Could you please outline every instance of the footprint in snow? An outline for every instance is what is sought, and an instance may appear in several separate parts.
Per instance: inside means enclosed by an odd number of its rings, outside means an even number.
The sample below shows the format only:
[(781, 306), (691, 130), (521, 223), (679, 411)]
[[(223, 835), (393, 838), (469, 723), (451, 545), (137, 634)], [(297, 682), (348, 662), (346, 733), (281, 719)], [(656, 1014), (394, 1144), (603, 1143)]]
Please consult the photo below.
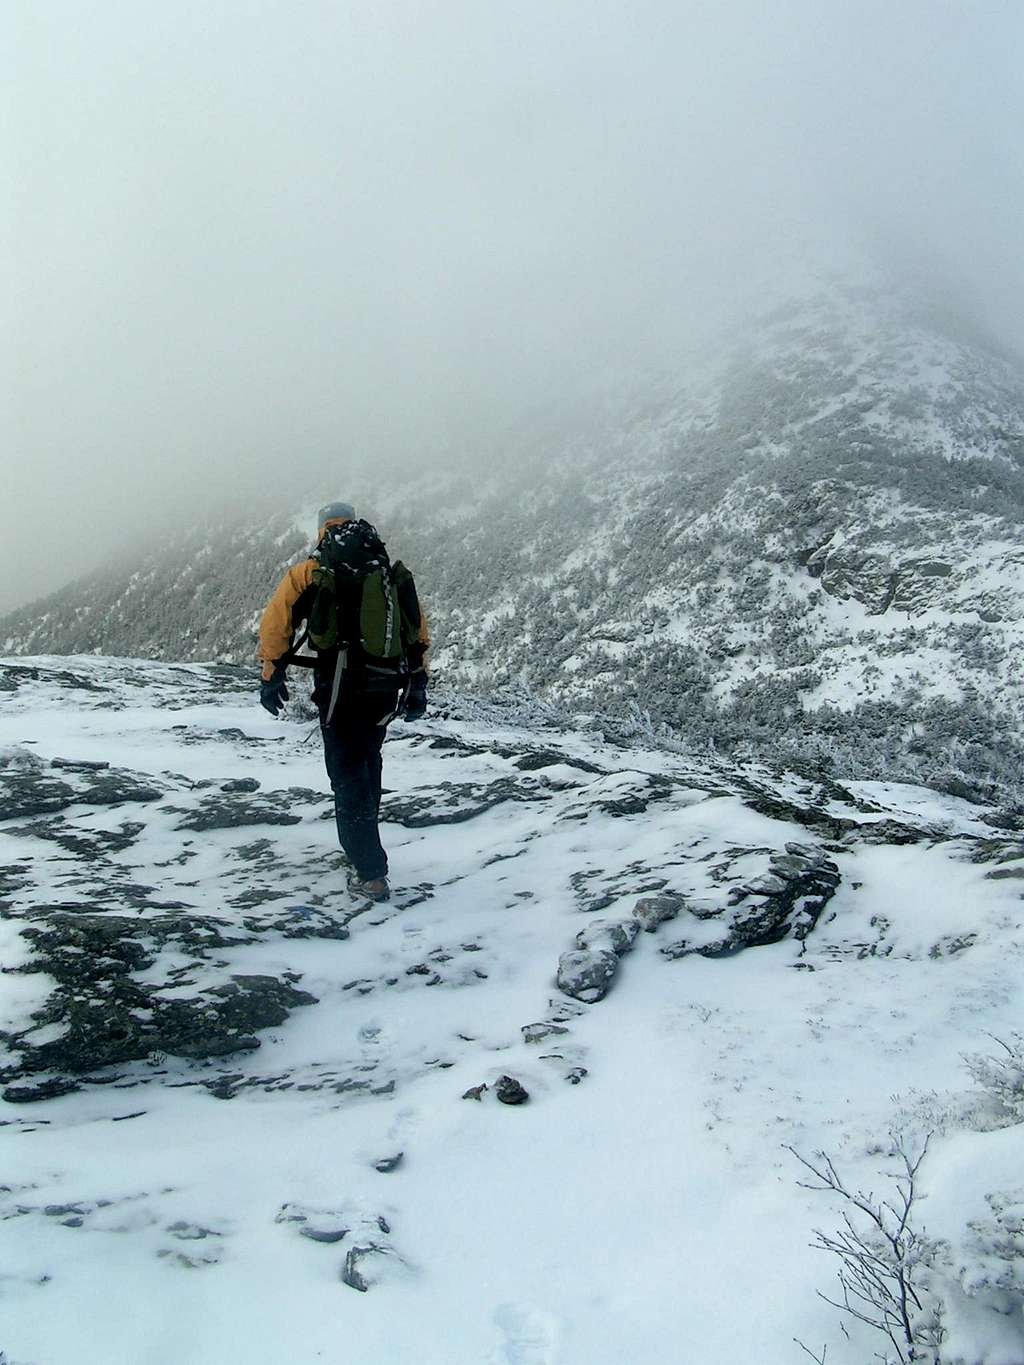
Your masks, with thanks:
[(553, 1315), (524, 1308), (507, 1302), (494, 1310), (493, 1319), (502, 1338), (492, 1359), (494, 1365), (556, 1365), (557, 1322)]
[(413, 1136), (420, 1126), (421, 1120), (419, 1110), (413, 1106), (405, 1105), (398, 1110), (388, 1128), (387, 1133), (388, 1139), (393, 1142), (406, 1142)]

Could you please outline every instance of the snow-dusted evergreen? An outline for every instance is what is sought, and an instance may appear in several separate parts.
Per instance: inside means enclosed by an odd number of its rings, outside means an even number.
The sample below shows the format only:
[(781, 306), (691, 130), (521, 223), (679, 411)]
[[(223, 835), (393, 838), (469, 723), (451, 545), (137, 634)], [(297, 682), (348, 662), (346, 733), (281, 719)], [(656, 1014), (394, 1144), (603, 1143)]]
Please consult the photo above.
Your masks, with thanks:
[[(415, 569), (434, 624), (436, 671), (480, 693), (501, 689), (640, 726), (667, 726), (696, 748), (838, 765), (847, 775), (907, 775), (988, 797), (1018, 786), (1024, 695), (1019, 676), (1024, 595), (1024, 384), (1019, 366), (970, 337), (956, 320), (877, 291), (836, 284), (767, 314), (744, 337), (660, 376), (620, 385), (573, 440), (539, 434), (474, 454), (470, 473), (431, 472), (424, 452), (418, 478), (370, 478), (342, 464), (334, 475)], [(190, 529), (6, 619), (0, 630), (8, 651), (102, 652), (154, 658), (250, 661), (257, 613), (284, 566), (309, 551), (309, 509), (276, 505)]]

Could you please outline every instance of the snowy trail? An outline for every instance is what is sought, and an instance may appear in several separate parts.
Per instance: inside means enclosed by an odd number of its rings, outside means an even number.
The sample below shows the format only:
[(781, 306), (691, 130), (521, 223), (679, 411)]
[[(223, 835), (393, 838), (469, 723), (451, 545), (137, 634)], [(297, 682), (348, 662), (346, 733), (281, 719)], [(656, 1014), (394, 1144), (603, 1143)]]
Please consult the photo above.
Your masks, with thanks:
[[(2, 820), (4, 968), (27, 960), (23, 927), (86, 905), (159, 927), (168, 901), (240, 928), (240, 934), (197, 957), (186, 941), (168, 940), (135, 978), (186, 1000), (238, 974), (288, 980), (317, 1000), (261, 1028), (259, 1049), (194, 1060), (164, 1053), (99, 1069), (76, 1091), (39, 1102), (0, 1102), (0, 1348), (11, 1365), (224, 1365), (224, 1361), (427, 1361), (427, 1365), (594, 1365), (752, 1360), (787, 1365), (804, 1357), (792, 1338), (859, 1365), (875, 1348), (870, 1332), (842, 1338), (835, 1313), (815, 1296), (833, 1287), (834, 1267), (808, 1244), (839, 1210), (799, 1186), (788, 1144), (807, 1154), (825, 1149), (869, 1185), (885, 1167), (887, 1132), (897, 1120), (920, 1126), (933, 1111), (954, 1114), (969, 1087), (960, 1053), (1011, 1034), (1022, 1019), (1020, 836), (998, 836), (973, 806), (911, 789), (852, 783), (842, 793), (751, 773), (781, 810), (804, 810), (803, 824), (755, 810), (722, 770), (582, 737), (488, 729), (479, 723), (433, 720), (415, 732), (396, 730), (386, 749), (386, 837), (400, 890), (391, 904), (355, 914), (334, 861), (329, 806), (316, 748), (300, 745), (308, 727), (272, 722), (246, 697), (212, 689), (205, 671), (85, 659), (38, 661), (42, 674), (0, 703), (0, 775), (29, 770), (38, 784), (61, 770), (10, 765), (52, 758), (106, 760), (167, 788), (153, 800), (77, 804)], [(713, 958), (660, 951), (690, 935), (707, 944), (731, 892), (767, 874), (768, 854), (790, 844), (830, 849), (839, 888), (805, 941), (782, 940)], [(585, 1006), (555, 988), (558, 958), (595, 918), (620, 918), (651, 888), (677, 893), (711, 919), (688, 913), (640, 935), (605, 1000)], [(54, 982), (47, 974), (0, 976), (0, 1030), (25, 1030)], [(300, 901), (327, 920), (346, 921), (350, 937), (287, 937)], [(341, 1282), (354, 1245), (378, 1245), (363, 1268), (379, 1280), (363, 1294)], [(493, 1085), (505, 1073), (521, 1080), (530, 1101), (519, 1108), (496, 1103)], [(51, 682), (46, 668), (63, 667), (110, 690), (99, 694)], [(914, 842), (868, 842), (870, 823), (884, 817)], [(245, 813), (245, 823), (192, 829), (197, 814)], [(256, 777), (258, 793), (225, 798), (218, 786), (229, 779)], [(1004, 1137), (951, 1132), (943, 1141), (962, 1163), (962, 1143)], [(300, 820), (265, 824), (267, 810), (289, 800)], [(549, 1020), (568, 1031), (526, 1041), (522, 1029)], [(821, 833), (839, 814), (857, 827), (836, 841)], [(190, 675), (196, 704), (170, 709)], [(935, 1204), (958, 1216), (937, 1174)], [(468, 816), (452, 823), (420, 823), (446, 811)]]

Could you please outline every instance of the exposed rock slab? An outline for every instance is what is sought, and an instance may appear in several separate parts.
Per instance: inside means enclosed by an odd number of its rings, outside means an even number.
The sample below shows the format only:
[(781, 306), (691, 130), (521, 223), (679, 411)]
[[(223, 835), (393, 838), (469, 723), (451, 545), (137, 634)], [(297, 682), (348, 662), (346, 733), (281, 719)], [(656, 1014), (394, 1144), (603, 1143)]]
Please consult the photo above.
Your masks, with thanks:
[(302, 816), (293, 812), (292, 803), (284, 793), (276, 794), (269, 793), (255, 798), (219, 792), (203, 797), (196, 807), (184, 812), (184, 817), (175, 825), (175, 830), (200, 832), (260, 825), (287, 826), (301, 823)]
[(64, 774), (58, 778), (32, 751), (26, 751), (14, 761), (7, 761), (0, 766), (0, 820), (23, 819), (60, 812), (75, 804), (109, 806), (130, 803), (146, 804), (162, 799), (168, 788), (150, 778), (119, 769), (78, 765), (56, 769)]
[(428, 793), (415, 793), (401, 797), (390, 795), (382, 802), (382, 818), (412, 828), (461, 823), (475, 818), (499, 805), (509, 802), (525, 802), (550, 800), (550, 793), (539, 782), (507, 777), (488, 783), (463, 783), (443, 782), (432, 787)]
[(725, 956), (749, 947), (772, 944), (790, 936), (800, 941), (811, 932), (841, 882), (838, 865), (821, 851), (791, 842), (784, 850), (770, 853), (766, 872), (730, 886), (726, 883), (720, 905), (687, 906), (698, 920), (703, 921), (702, 931), (680, 939), (660, 950), (668, 958), (680, 958), (695, 953), (708, 957)]
[[(78, 1076), (159, 1053), (192, 1058), (215, 1057), (259, 1047), (258, 1031), (281, 1024), (295, 1007), (315, 1003), (315, 998), (289, 981), (262, 974), (223, 974), (207, 981), (197, 980), (206, 949), (245, 941), (244, 932), (210, 918), (175, 914), (148, 920), (122, 916), (59, 912), (39, 914), (22, 932), (33, 948), (33, 958), (18, 972), (44, 972), (57, 982), (44, 1005), (31, 1015), (31, 1028), (2, 1037), (15, 1061), (0, 1074), (5, 1082), (47, 1073)], [(171, 944), (196, 960), (197, 973), (181, 967), (171, 969), (162, 980), (152, 971), (164, 947)]]

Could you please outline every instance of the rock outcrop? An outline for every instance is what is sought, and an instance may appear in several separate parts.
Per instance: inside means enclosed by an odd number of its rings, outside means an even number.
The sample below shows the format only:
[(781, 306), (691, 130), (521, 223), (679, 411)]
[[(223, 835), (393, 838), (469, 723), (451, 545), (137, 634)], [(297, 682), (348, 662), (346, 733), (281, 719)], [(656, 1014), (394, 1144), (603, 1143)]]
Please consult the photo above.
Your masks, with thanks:
[(811, 932), (841, 882), (838, 865), (819, 850), (798, 843), (787, 843), (784, 851), (770, 851), (766, 872), (728, 887), (723, 904), (688, 902), (686, 908), (701, 924), (701, 932), (684, 937), (660, 949), (665, 956), (675, 959), (697, 953), (706, 957), (724, 957), (747, 948), (771, 944), (789, 936), (801, 941)]
[(819, 546), (806, 558), (806, 568), (810, 574), (818, 579), (825, 592), (841, 601), (853, 599), (862, 603), (872, 615), (880, 615), (889, 610), (915, 614), (940, 604), (956, 583), (951, 563), (933, 557), (900, 555), (875, 549), (858, 537), (842, 537)]
[[(158, 1054), (197, 1059), (218, 1057), (259, 1048), (259, 1031), (283, 1023), (294, 1008), (317, 1003), (315, 997), (290, 981), (267, 975), (204, 971), (209, 954), (254, 941), (255, 932), (211, 917), (174, 913), (141, 920), (118, 914), (41, 912), (21, 932), (32, 951), (26, 964), (3, 970), (8, 974), (44, 974), (56, 983), (44, 1004), (33, 1012), (29, 1029), (0, 1035), (11, 1059), (0, 1070), (7, 1100), (38, 1098), (35, 1085), (18, 1086), (31, 1078), (74, 1079)], [(185, 954), (193, 965), (158, 968), (162, 954), (172, 964)]]

